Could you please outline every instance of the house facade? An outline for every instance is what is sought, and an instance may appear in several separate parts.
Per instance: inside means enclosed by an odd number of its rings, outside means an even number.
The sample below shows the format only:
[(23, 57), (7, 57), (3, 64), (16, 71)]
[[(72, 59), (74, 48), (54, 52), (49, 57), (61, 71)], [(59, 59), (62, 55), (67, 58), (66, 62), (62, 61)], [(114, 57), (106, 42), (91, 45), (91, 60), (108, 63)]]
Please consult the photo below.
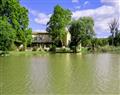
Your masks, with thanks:
[[(49, 47), (50, 44), (52, 44), (52, 40), (48, 32), (32, 32), (32, 45), (34, 46), (38, 45), (39, 47), (40, 45)], [(64, 40), (64, 45), (67, 46), (68, 46), (71, 40), (71, 36), (69, 32), (67, 32)]]
[(34, 46), (38, 45), (37, 46), (43, 45), (41, 46), (50, 46), (48, 45), (52, 44), (52, 39), (50, 37), (48, 32), (32, 32), (32, 45)]
[(68, 31), (65, 37), (65, 46), (69, 46), (69, 45), (71, 41), (71, 35)]

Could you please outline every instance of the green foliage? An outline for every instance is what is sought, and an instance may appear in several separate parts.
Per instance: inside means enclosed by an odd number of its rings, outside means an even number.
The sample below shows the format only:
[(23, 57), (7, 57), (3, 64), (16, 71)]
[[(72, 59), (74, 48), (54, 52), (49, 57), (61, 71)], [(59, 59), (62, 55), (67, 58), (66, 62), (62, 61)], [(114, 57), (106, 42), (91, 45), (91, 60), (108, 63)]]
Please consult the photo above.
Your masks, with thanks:
[(81, 42), (82, 46), (86, 47), (87, 46), (91, 46), (92, 44), (92, 40), (95, 35), (94, 28), (93, 30), (94, 24), (94, 19), (93, 21), (92, 17), (83, 17), (79, 19), (82, 20), (85, 25), (84, 29), (85, 27), (84, 36), (83, 34)]
[(25, 7), (21, 6), (19, 0), (1, 0), (0, 3), (0, 17), (6, 19), (9, 24), (11, 24), (12, 28), (15, 30), (15, 34), (16, 36), (14, 40), (14, 41), (18, 41), (22, 43), (24, 46), (25, 47), (28, 45), (26, 44), (30, 44), (32, 36), (31, 33), (32, 32), (31, 29), (28, 28), (29, 20), (28, 15), (28, 11)]
[(94, 38), (92, 41), (92, 45), (93, 43), (95, 47), (104, 46), (108, 45), (108, 38)]
[(9, 49), (9, 51), (16, 51), (17, 49), (17, 45), (16, 47), (15, 43), (12, 43)]
[(51, 46), (49, 51), (56, 52), (56, 45), (53, 45)]
[(93, 29), (94, 23), (93, 19), (90, 17), (82, 17), (77, 20), (72, 21), (71, 25), (70, 23), (69, 31), (71, 35), (71, 40), (70, 47), (76, 47), (74, 48), (75, 50), (76, 52), (76, 48), (81, 42), (83, 47), (84, 46), (91, 45), (91, 40), (95, 34)]
[(12, 43), (13, 44), (15, 36), (15, 32), (11, 25), (8, 23), (6, 19), (1, 19), (0, 17), (0, 50), (4, 51), (8, 51), (11, 47)]
[(58, 48), (56, 49), (56, 53), (71, 53), (73, 52), (69, 49), (71, 48), (67, 48), (63, 47), (65, 48)]
[(38, 47), (33, 47), (32, 51), (37, 51)]
[(120, 53), (120, 47), (110, 46), (103, 46), (102, 48), (102, 46), (98, 48), (97, 51), (98, 52), (107, 52), (116, 53)]
[(120, 46), (120, 31), (118, 32), (117, 33), (114, 38), (111, 36), (108, 37), (108, 39), (109, 45), (118, 46)]
[(30, 29), (27, 29), (26, 35), (26, 39), (27, 45), (31, 44), (32, 40), (32, 29), (28, 28)]
[(116, 35), (114, 39), (114, 45), (116, 46), (120, 46), (120, 30)]
[(47, 29), (46, 29), (50, 34), (55, 45), (55, 42), (60, 41), (61, 41), (61, 42), (63, 46), (63, 40), (66, 34), (66, 30), (65, 29), (71, 20), (71, 18), (72, 12), (71, 14), (70, 10), (63, 9), (61, 6), (57, 5), (56, 5), (54, 9), (54, 12), (50, 19), (50, 20), (47, 24)]
[(69, 31), (71, 35), (71, 41), (70, 46), (78, 46), (79, 45), (82, 38), (82, 36), (86, 33), (84, 32), (85, 30), (84, 26), (85, 28), (85, 23), (84, 25), (83, 21), (81, 21), (80, 19), (78, 20), (75, 21), (75, 20), (71, 22), (69, 29)]

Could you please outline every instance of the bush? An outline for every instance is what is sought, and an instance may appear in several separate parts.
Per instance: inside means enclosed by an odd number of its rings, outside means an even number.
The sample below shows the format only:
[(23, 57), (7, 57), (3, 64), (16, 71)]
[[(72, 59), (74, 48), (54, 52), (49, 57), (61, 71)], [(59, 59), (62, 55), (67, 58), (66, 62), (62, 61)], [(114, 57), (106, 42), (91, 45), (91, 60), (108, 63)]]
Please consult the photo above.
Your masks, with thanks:
[(10, 53), (7, 51), (2, 51), (1, 53), (0, 51), (0, 56), (5, 56)]
[(54, 45), (52, 45), (49, 51), (56, 52), (56, 46)]
[(37, 47), (33, 47), (32, 51), (37, 51)]
[(17, 48), (15, 44), (13, 43), (10, 47), (10, 49), (8, 50), (12, 51), (17, 50)]
[(58, 51), (63, 52), (68, 52), (68, 49), (66, 48), (62, 48)]
[(68, 53), (73, 52), (69, 49), (71, 48), (67, 48), (63, 47), (65, 48), (57, 48), (56, 51), (58, 53)]

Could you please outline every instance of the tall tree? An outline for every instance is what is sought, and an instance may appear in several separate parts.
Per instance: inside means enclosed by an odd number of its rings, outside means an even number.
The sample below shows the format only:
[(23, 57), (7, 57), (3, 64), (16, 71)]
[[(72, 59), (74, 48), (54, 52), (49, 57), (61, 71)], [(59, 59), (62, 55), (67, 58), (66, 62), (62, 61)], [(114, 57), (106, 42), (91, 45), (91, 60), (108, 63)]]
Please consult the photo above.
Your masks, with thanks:
[(85, 46), (90, 46), (92, 43), (92, 39), (94, 35), (95, 37), (94, 27), (93, 29), (94, 25), (94, 21), (92, 17), (81, 17), (80, 20), (83, 21), (84, 25), (85, 23), (85, 28), (84, 26), (85, 30), (84, 33), (85, 31), (85, 35), (83, 35), (83, 37), (81, 41), (82, 45)]
[(71, 14), (70, 10), (66, 9), (63, 9), (61, 6), (57, 5), (54, 7), (54, 11), (53, 14), (50, 19), (50, 20), (47, 24), (47, 30), (46, 28), (47, 32), (49, 32), (51, 36), (54, 43), (57, 41), (61, 41), (61, 42), (63, 46), (63, 40), (65, 36), (66, 32), (66, 29), (65, 29), (70, 22), (71, 21), (71, 17), (72, 13)]
[(6, 19), (1, 19), (0, 17), (0, 50), (4, 51), (8, 51), (11, 47), (12, 43), (13, 44), (15, 36), (14, 33), (15, 32), (11, 25), (8, 23)]
[(85, 32), (84, 33), (85, 29), (84, 26), (85, 28), (85, 23), (84, 25), (83, 21), (79, 20), (75, 20), (71, 22), (69, 29), (70, 35), (71, 33), (71, 39), (70, 48), (74, 50), (74, 52), (77, 52), (77, 47), (80, 43), (83, 36)]
[[(30, 32), (30, 29), (28, 27), (29, 21), (28, 14), (28, 10), (24, 7), (20, 5), (20, 1), (18, 0), (1, 0), (0, 3), (0, 17), (5, 18), (9, 23), (10, 24), (11, 24), (13, 29), (15, 30), (15, 34), (16, 36), (15, 41), (19, 41), (23, 43), (24, 47), (26, 47), (27, 43), (28, 37), (29, 34), (29, 40), (30, 40), (33, 38), (32, 37), (32, 36)], [(30, 36), (31, 36), (31, 39), (30, 38)], [(31, 42), (29, 41), (28, 42)]]
[(115, 45), (114, 39), (117, 35), (119, 31), (118, 32), (119, 25), (119, 21), (118, 23), (119, 19), (118, 21), (115, 17), (108, 25), (111, 33), (112, 43), (112, 45)]
[(95, 35), (93, 27), (94, 27), (94, 22), (92, 18), (90, 17), (82, 17), (77, 20), (73, 20), (71, 24), (70, 23), (69, 31), (71, 35), (71, 42), (70, 46), (73, 47), (74, 45), (75, 48), (74, 49), (75, 53), (77, 50), (76, 50), (78, 45), (81, 43), (83, 44), (81, 45), (86, 45), (92, 43), (90, 42), (94, 35)]

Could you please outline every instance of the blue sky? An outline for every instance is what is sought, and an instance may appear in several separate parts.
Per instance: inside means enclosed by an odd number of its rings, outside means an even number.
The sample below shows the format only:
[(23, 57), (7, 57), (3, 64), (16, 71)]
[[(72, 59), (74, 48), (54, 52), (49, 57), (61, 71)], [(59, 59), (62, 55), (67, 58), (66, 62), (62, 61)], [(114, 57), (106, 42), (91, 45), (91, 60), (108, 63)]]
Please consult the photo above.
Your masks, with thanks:
[(117, 17), (118, 18), (120, 14), (119, 14), (120, 12), (118, 8), (119, 8), (120, 4), (119, 0), (21, 0), (21, 4), (27, 8), (28, 8), (29, 12), (30, 25), (28, 26), (32, 28), (34, 32), (38, 32), (39, 31), (44, 32), (46, 27), (46, 23), (48, 22), (51, 15), (53, 11), (55, 5), (59, 4), (60, 5), (64, 8), (69, 9), (71, 10), (73, 15), (72, 16), (73, 19), (79, 19), (77, 18), (85, 16), (89, 16), (93, 17), (93, 18), (95, 22), (95, 26), (94, 26), (97, 37), (106, 37), (110, 35), (108, 27), (108, 24), (112, 19)]

